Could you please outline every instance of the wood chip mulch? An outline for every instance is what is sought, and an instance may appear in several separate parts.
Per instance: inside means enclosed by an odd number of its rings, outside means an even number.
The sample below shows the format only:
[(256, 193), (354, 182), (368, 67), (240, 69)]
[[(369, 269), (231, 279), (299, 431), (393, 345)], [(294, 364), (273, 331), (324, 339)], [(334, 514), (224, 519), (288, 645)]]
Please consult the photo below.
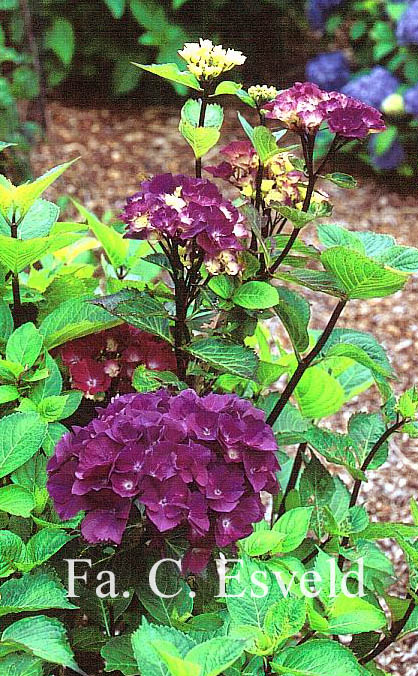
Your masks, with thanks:
[[(110, 210), (116, 215), (120, 212), (126, 196), (135, 192), (140, 181), (146, 175), (162, 172), (193, 172), (193, 163), (190, 150), (178, 133), (178, 110), (170, 108), (117, 109), (68, 107), (53, 101), (48, 107), (49, 127), (48, 138), (32, 152), (32, 162), (36, 174), (76, 156), (82, 157), (49, 192), (48, 196), (53, 199), (63, 194), (71, 195), (100, 216)], [(415, 383), (418, 366), (418, 316), (417, 312), (418, 277), (414, 277), (405, 289), (388, 298), (352, 302), (346, 309), (339, 325), (371, 332), (388, 351), (399, 380), (395, 385), (396, 392), (400, 392)], [(363, 172), (358, 191), (344, 191), (332, 186), (326, 188), (335, 206), (332, 221), (357, 230), (370, 230), (394, 235), (400, 244), (418, 246), (418, 194), (408, 182), (395, 189)], [(393, 442), (390, 459), (381, 471), (370, 474), (370, 481), (362, 490), (373, 519), (411, 522), (408, 503), (411, 496), (416, 497), (418, 492), (418, 441), (398, 438)], [(418, 642), (412, 636), (393, 650), (388, 650), (379, 660), (381, 667), (394, 676), (416, 676), (418, 672)], [(335, 301), (324, 296), (314, 301), (312, 326), (320, 328), (325, 325)], [(233, 113), (226, 115), (224, 141), (243, 137)], [(364, 410), (376, 410), (378, 400), (375, 391), (371, 390), (348, 408), (360, 407)], [(404, 570), (402, 553), (389, 541), (385, 546), (400, 572)], [(218, 156), (219, 146), (210, 152), (209, 163)], [(348, 412), (339, 417), (340, 424), (349, 416)]]

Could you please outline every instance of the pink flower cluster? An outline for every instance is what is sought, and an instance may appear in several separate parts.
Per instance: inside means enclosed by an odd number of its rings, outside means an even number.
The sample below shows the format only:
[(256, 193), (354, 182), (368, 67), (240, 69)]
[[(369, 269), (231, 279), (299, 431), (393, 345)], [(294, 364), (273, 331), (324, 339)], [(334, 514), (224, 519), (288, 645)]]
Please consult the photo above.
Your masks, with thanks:
[(329, 92), (321, 90), (317, 85), (309, 82), (302, 83), (298, 82), (294, 86), (279, 93), (274, 100), (264, 105), (267, 118), (279, 120), (288, 128), (299, 133), (307, 132), (313, 134), (317, 132), (322, 123), (327, 123), (331, 132), (345, 138), (354, 139), (363, 139), (370, 133), (385, 131), (385, 125), (380, 112), (371, 106), (338, 92), (333, 91)]
[(147, 369), (176, 371), (176, 361), (174, 353), (168, 344), (158, 338), (127, 324), (122, 325), (66, 343), (59, 352), (64, 364), (68, 367), (73, 388), (83, 391), (86, 398), (93, 398), (108, 391), (112, 387), (113, 392), (124, 393), (132, 391), (131, 381), (135, 368), (139, 365), (145, 365)]
[(191, 389), (175, 395), (163, 389), (154, 393), (127, 394), (117, 398), (85, 427), (75, 427), (59, 441), (48, 465), (48, 488), (57, 512), (62, 519), (70, 518), (83, 509), (86, 513), (81, 528), (84, 537), (91, 543), (106, 541), (121, 542), (134, 500), (145, 506), (148, 537), (161, 541), (160, 533), (167, 533), (179, 528), (186, 532), (190, 547), (184, 567), (197, 573), (205, 567), (214, 547), (225, 547), (252, 533), (252, 524), (261, 520), (265, 511), (260, 496), (260, 491), (278, 492), (276, 473), (279, 468), (276, 456), (277, 444), (272, 431), (265, 421), (265, 414), (250, 403), (233, 395), (210, 394), (201, 398)]

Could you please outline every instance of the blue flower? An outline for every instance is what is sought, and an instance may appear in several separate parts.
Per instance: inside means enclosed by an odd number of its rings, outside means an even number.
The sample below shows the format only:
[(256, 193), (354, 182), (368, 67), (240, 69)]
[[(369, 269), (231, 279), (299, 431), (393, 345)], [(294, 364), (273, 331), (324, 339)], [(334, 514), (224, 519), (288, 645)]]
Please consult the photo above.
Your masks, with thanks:
[(338, 90), (346, 84), (350, 78), (350, 71), (347, 59), (342, 51), (337, 51), (330, 53), (322, 53), (309, 61), (306, 67), (306, 76), (309, 81), (313, 82), (326, 91)]
[(402, 164), (405, 159), (405, 151), (403, 145), (397, 140), (394, 141), (387, 151), (381, 154), (377, 154), (375, 151), (376, 143), (376, 137), (371, 137), (369, 144), (369, 149), (373, 166), (380, 170), (386, 171), (393, 170)]
[(309, 23), (314, 30), (322, 30), (324, 27), (328, 17), (333, 10), (344, 2), (344, 0), (309, 0), (307, 10), (307, 15)]
[(399, 45), (418, 44), (418, 0), (414, 0), (400, 18), (397, 25), (396, 35)]
[(365, 103), (374, 107), (379, 108), (383, 100), (388, 96), (396, 91), (400, 84), (398, 79), (386, 69), (380, 66), (376, 66), (371, 70), (369, 74), (358, 77), (352, 80), (342, 88), (342, 92), (347, 95), (360, 100)]
[(405, 111), (410, 114), (418, 116), (418, 85), (415, 86), (407, 90), (404, 94)]

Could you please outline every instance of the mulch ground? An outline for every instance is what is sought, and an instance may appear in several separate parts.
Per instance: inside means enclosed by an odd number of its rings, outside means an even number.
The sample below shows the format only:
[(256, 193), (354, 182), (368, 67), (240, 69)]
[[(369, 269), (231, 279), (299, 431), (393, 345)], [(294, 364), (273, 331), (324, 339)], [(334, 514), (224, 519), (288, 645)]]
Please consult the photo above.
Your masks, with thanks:
[[(82, 157), (48, 193), (52, 199), (68, 193), (100, 216), (109, 210), (116, 215), (120, 212), (126, 196), (136, 191), (139, 182), (147, 175), (166, 171), (186, 173), (194, 171), (191, 153), (178, 133), (178, 110), (168, 108), (120, 109), (67, 107), (61, 103), (52, 102), (48, 107), (49, 127), (48, 138), (32, 152), (32, 162), (36, 174), (76, 156)], [(326, 188), (334, 202), (333, 222), (348, 226), (355, 230), (371, 230), (395, 235), (399, 244), (418, 246), (418, 194), (408, 182), (395, 188), (363, 172), (357, 191), (343, 191), (334, 186)], [(417, 308), (418, 277), (414, 277), (404, 290), (386, 299), (356, 300), (347, 307), (339, 325), (371, 332), (387, 348), (394, 367), (400, 378), (394, 388), (400, 392), (415, 383), (418, 364), (418, 319)], [(418, 492), (418, 442), (397, 438), (392, 444), (390, 460), (379, 472), (371, 473), (369, 482), (362, 490), (373, 519), (411, 522), (408, 503), (411, 496), (416, 497)], [(395, 676), (415, 676), (418, 672), (418, 643), (414, 637), (404, 641), (397, 649), (386, 652), (380, 659), (380, 666)], [(326, 323), (335, 301), (324, 296), (314, 301), (312, 326), (320, 329)], [(349, 406), (350, 410), (338, 418), (341, 425), (353, 409), (374, 410), (378, 407), (378, 397), (373, 389)], [(232, 113), (226, 116), (224, 141), (243, 137)], [(399, 570), (403, 570), (403, 557), (399, 549), (388, 542), (386, 546)], [(211, 151), (210, 160), (217, 157), (218, 147)]]

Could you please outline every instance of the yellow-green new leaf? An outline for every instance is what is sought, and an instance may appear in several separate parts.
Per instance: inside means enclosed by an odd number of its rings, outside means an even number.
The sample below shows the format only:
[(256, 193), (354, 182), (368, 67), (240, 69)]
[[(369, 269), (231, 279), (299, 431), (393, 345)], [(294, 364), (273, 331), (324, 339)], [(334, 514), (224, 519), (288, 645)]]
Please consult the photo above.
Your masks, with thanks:
[(389, 269), (356, 251), (338, 245), (327, 250), (320, 256), (325, 269), (334, 274), (343, 287), (348, 298), (366, 299), (388, 296), (403, 288), (408, 277), (406, 273)]
[(218, 141), (220, 137), (220, 133), (219, 130), (213, 127), (195, 127), (184, 119), (182, 119), (179, 126), (179, 130), (186, 141), (192, 148), (195, 155), (196, 159), (203, 157)]
[(201, 91), (201, 88), (198, 80), (190, 71), (180, 71), (178, 65), (174, 63), (144, 65), (133, 62), (131, 63), (141, 69), (173, 82), (187, 86), (196, 90)]
[(111, 227), (103, 224), (96, 216), (75, 200), (72, 201), (81, 215), (86, 221), (97, 239), (101, 244), (113, 267), (116, 268), (127, 263), (129, 247), (129, 240), (122, 238), (124, 237)]

